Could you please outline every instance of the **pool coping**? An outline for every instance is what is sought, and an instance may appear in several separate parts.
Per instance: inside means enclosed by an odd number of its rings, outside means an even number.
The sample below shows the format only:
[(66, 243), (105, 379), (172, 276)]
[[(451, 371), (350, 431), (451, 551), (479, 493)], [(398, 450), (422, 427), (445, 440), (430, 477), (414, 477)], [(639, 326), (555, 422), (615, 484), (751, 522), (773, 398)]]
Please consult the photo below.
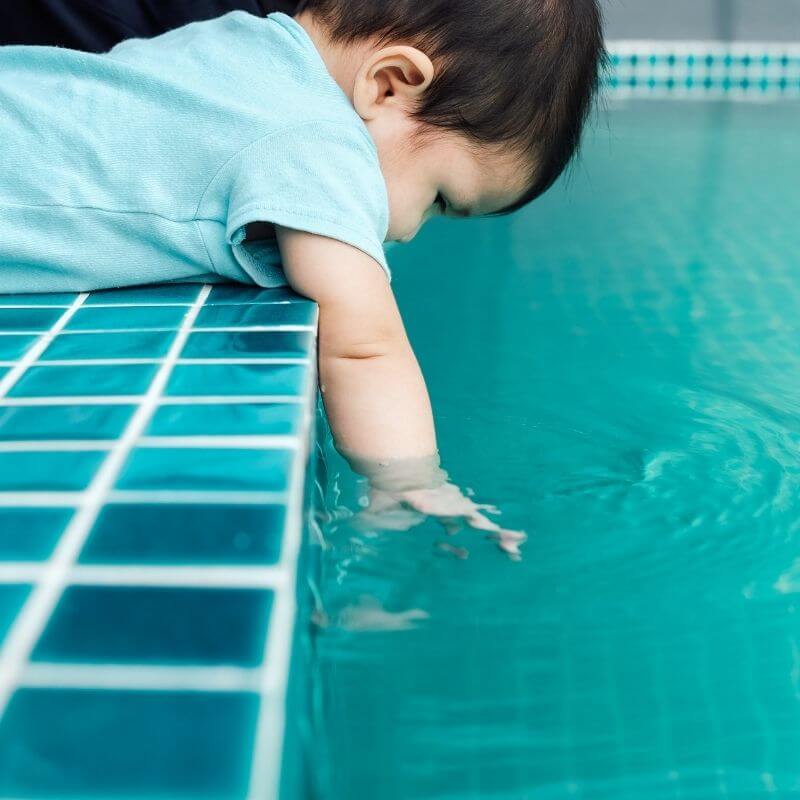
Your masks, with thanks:
[[(62, 312), (46, 330), (14, 330), (11, 335), (36, 337), (26, 353), (15, 362), (1, 362), (8, 371), (0, 375), (0, 411), (5, 407), (48, 406), (70, 403), (135, 404), (135, 410), (118, 438), (108, 441), (0, 441), (0, 454), (16, 453), (102, 451), (103, 462), (80, 497), (70, 492), (0, 492), (0, 507), (70, 506), (76, 510), (48, 559), (41, 562), (0, 562), (0, 582), (30, 583), (31, 589), (8, 628), (0, 656), (0, 720), (17, 689), (107, 689), (112, 691), (239, 692), (258, 695), (258, 708), (245, 798), (296, 798), (290, 779), (284, 773), (283, 764), (299, 755), (286, 752), (289, 680), (308, 666), (293, 661), (302, 627), (296, 624), (298, 609), (303, 610), (304, 578), (299, 569), (305, 546), (308, 505), (304, 498), (313, 475), (312, 450), (316, 412), (316, 306), (310, 324), (303, 325), (284, 324), (210, 329), (216, 332), (231, 330), (265, 334), (290, 331), (308, 333), (306, 349), (300, 358), (188, 359), (192, 362), (257, 363), (267, 366), (291, 363), (302, 367), (302, 392), (291, 400), (300, 406), (300, 427), (293, 436), (150, 437), (146, 429), (160, 405), (194, 404), (191, 397), (166, 398), (167, 383), (182, 359), (181, 353), (191, 335), (207, 330), (194, 324), (215, 286), (194, 284), (196, 295), (190, 304), (178, 301), (159, 303), (92, 302), (92, 295), (84, 292), (65, 305), (43, 304)], [(115, 485), (134, 448), (177, 446), (288, 448), (291, 462), (282, 501), (285, 515), (277, 562), (264, 566), (103, 566), (79, 564), (79, 556), (105, 503), (127, 499), (139, 503), (130, 492), (115, 490)], [(31, 655), (68, 586), (215, 587), (256, 588), (271, 592), (271, 609), (260, 662), (256, 667), (31, 663)], [(87, 330), (65, 331), (72, 318), (90, 303), (92, 308), (183, 306), (188, 307), (165, 356), (157, 359), (128, 359), (150, 363), (155, 372), (144, 394), (95, 397), (12, 397), (8, 395), (33, 365), (49, 364), (39, 359), (56, 338)], [(80, 368), (90, 364), (121, 365), (126, 359), (61, 359), (57, 365)], [(276, 492), (253, 492), (251, 497), (228, 498), (237, 502), (277, 502)], [(42, 302), (23, 298), (0, 304), (0, 309), (42, 308)], [(280, 396), (244, 395), (224, 398), (228, 402), (290, 399)], [(197, 402), (215, 401), (211, 395)]]

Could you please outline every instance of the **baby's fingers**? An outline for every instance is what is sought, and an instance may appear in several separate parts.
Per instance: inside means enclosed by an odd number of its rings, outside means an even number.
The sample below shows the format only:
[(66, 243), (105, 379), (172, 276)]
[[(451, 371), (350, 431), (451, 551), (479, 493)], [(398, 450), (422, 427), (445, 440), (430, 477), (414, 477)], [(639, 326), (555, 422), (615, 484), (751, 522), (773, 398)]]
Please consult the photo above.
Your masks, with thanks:
[(509, 555), (510, 558), (515, 561), (520, 561), (522, 557), (519, 546), (527, 540), (527, 535), (522, 532), (500, 529), (488, 537), (496, 541), (499, 548)]

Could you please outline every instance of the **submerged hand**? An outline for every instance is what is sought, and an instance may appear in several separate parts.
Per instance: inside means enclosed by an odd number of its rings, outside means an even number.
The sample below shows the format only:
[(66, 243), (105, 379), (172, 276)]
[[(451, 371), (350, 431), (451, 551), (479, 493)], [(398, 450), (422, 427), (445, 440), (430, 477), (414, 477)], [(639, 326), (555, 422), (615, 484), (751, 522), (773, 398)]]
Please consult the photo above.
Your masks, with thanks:
[(445, 483), (438, 487), (397, 491), (389, 491), (373, 488), (370, 493), (370, 511), (376, 513), (412, 509), (422, 515), (436, 517), (443, 526), (448, 534), (455, 533), (463, 523), (474, 529), (488, 532), (490, 538), (495, 540), (500, 548), (513, 560), (521, 560), (520, 545), (528, 539), (524, 532), (505, 529), (487, 517), (485, 512), (497, 513), (497, 509), (490, 505), (477, 503), (462, 493), (458, 486), (451, 483)]

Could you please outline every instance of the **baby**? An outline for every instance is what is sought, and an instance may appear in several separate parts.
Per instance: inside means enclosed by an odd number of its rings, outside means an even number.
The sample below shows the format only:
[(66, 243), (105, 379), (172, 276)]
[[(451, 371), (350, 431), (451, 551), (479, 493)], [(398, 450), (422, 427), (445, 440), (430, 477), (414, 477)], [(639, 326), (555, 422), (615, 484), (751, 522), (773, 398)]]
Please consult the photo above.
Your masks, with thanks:
[(294, 18), (278, 13), (262, 18), (239, 12), (186, 26), (150, 40), (129, 39), (102, 56), (49, 47), (0, 47), (0, 292), (81, 291), (153, 282), (234, 280), (268, 287), (286, 284), (319, 304), (319, 375), (326, 409), (338, 448), (356, 470), (370, 477), (377, 509), (400, 501), (426, 513), (459, 518), (495, 534), (504, 548), (515, 555), (521, 536), (502, 530), (450, 484), (440, 468), (429, 398), (393, 296), (383, 243), (408, 241), (434, 215), (458, 218), (511, 212), (549, 189), (576, 152), (604, 56), (597, 0), (305, 0)]

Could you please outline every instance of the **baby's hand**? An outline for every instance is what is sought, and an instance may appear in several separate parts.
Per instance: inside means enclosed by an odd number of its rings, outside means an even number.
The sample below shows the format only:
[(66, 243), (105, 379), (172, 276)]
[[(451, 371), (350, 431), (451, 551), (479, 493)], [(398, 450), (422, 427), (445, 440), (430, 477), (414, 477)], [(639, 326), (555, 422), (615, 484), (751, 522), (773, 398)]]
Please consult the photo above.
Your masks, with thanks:
[(497, 513), (497, 509), (490, 505), (478, 504), (462, 493), (458, 486), (446, 482), (439, 487), (398, 491), (389, 491), (372, 488), (370, 494), (370, 511), (374, 513), (395, 511), (404, 507), (438, 519), (448, 534), (455, 533), (463, 522), (475, 529), (489, 532), (489, 537), (497, 542), (499, 548), (508, 554), (511, 559), (517, 561), (521, 560), (520, 545), (528, 539), (524, 532), (505, 529), (487, 517), (484, 512)]

